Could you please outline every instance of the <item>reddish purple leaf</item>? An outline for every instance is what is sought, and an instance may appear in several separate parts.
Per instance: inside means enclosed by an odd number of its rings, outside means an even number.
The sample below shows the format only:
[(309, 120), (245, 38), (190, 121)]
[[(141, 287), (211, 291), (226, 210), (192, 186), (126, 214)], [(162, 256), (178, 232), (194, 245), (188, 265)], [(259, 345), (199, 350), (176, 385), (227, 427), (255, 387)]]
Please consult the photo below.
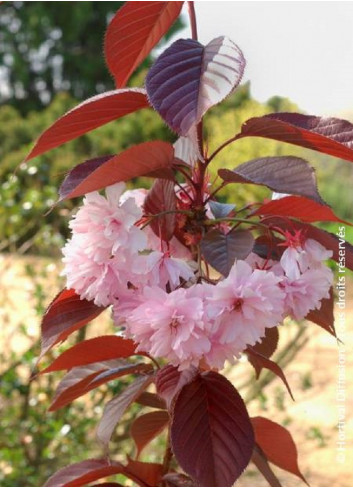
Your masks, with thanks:
[(168, 411), (162, 410), (147, 413), (142, 415), (135, 419), (131, 427), (131, 435), (136, 445), (137, 449), (137, 459), (144, 448), (147, 445), (162, 432), (167, 426), (169, 422), (169, 416)]
[(289, 472), (301, 478), (306, 483), (307, 483), (298, 466), (298, 456), (295, 444), (288, 430), (276, 423), (268, 419), (259, 416), (250, 419), (254, 428), (256, 444), (259, 446), (266, 457), (268, 461)]
[(293, 196), (289, 196), (270, 201), (260, 206), (253, 215), (272, 216), (283, 216), (295, 218), (305, 222), (326, 221), (340, 222), (349, 225), (351, 224), (342, 220), (334, 214), (330, 207), (315, 202), (305, 197)]
[(130, 339), (126, 339), (122, 337), (111, 335), (107, 335), (82, 341), (64, 352), (55, 359), (53, 363), (40, 373), (46, 373), (66, 369), (70, 369), (77, 366), (87, 365), (91, 363), (121, 358), (126, 358), (132, 355), (136, 355), (135, 350), (137, 345)]
[(106, 459), (91, 459), (76, 463), (61, 469), (48, 479), (44, 485), (44, 487), (80, 487), (105, 477), (121, 473), (124, 471), (124, 467), (119, 463)]
[(180, 14), (181, 9), (184, 2), (170, 1), (166, 2), (148, 1), (135, 1), (131, 2), (126, 2), (117, 12), (108, 26), (106, 33), (104, 46), (106, 61), (110, 71), (115, 79), (117, 88), (125, 86), (130, 76), (139, 65), (148, 55), (153, 48), (166, 33)]
[[(165, 180), (157, 179), (148, 193), (144, 205), (144, 210), (146, 214), (150, 216), (159, 214), (165, 212), (174, 212), (176, 209), (176, 199), (174, 187), (174, 182)], [(160, 237), (165, 241), (169, 241), (173, 237), (175, 228), (175, 219), (176, 215), (173, 213), (168, 213), (151, 221), (150, 225), (155, 234)]]
[(183, 387), (176, 399), (172, 416), (171, 437), (173, 451), (180, 465), (185, 472), (194, 478), (197, 483), (202, 486), (220, 486), (230, 487), (241, 474), (250, 461), (254, 446), (254, 436), (250, 420), (245, 405), (239, 394), (228, 380), (216, 372), (209, 371), (198, 375), (195, 380)]
[(245, 352), (253, 365), (258, 376), (262, 368), (266, 368), (270, 370), (283, 381), (291, 397), (294, 402), (294, 398), (292, 392), (285, 376), (281, 368), (274, 362), (254, 349), (253, 347), (248, 346)]
[(192, 367), (186, 370), (180, 372), (177, 367), (171, 365), (167, 365), (157, 371), (156, 378), (156, 387), (158, 395), (166, 402), (168, 409), (170, 409), (174, 399), (181, 389), (187, 384), (194, 380), (194, 379), (198, 373), (197, 369)]
[(270, 258), (276, 261), (279, 261), (285, 249), (283, 246), (277, 246), (283, 243), (284, 240), (277, 237), (272, 234), (271, 235), (267, 234), (259, 235), (255, 240), (255, 244), (254, 245), (253, 252), (259, 256), (265, 259)]
[(69, 172), (62, 185), (59, 192), (60, 196), (60, 200), (76, 197), (101, 189), (118, 182), (125, 181), (142, 176), (162, 176), (168, 178), (173, 178), (172, 167), (174, 161), (174, 150), (172, 145), (168, 143), (160, 141), (154, 141), (152, 142), (147, 142), (134, 146), (111, 158), (105, 157), (99, 159), (87, 161), (77, 166)]
[(228, 275), (236, 259), (245, 259), (253, 249), (254, 243), (254, 239), (252, 233), (246, 230), (242, 231), (232, 231), (225, 234), (217, 229), (215, 229), (208, 232), (203, 238), (201, 242), (201, 249), (204, 259), (216, 270), (224, 276)]
[(161, 485), (161, 481), (163, 473), (163, 465), (156, 463), (150, 463), (133, 460), (129, 458), (125, 473), (127, 476), (143, 487), (158, 487)]
[(135, 379), (125, 390), (108, 402), (105, 406), (102, 418), (98, 426), (97, 433), (98, 438), (106, 449), (107, 449), (110, 440), (116, 426), (122, 416), (126, 410), (140, 395), (152, 381), (153, 377), (150, 375), (144, 375)]
[(330, 292), (330, 297), (327, 299), (325, 298), (321, 300), (321, 305), (320, 309), (316, 309), (309, 312), (309, 313), (306, 317), (306, 319), (311, 321), (317, 324), (334, 336), (336, 337), (336, 334), (334, 324), (334, 299), (333, 290), (331, 287)]
[(104, 483), (96, 484), (89, 487), (123, 487), (122, 484), (115, 483), (111, 482), (106, 482)]
[(103, 459), (92, 459), (73, 464), (57, 471), (54, 475), (47, 480), (44, 487), (81, 487), (105, 477), (118, 474), (122, 474), (129, 478), (142, 487), (151, 487), (158, 486), (162, 476), (162, 466), (158, 464), (151, 464), (129, 460), (127, 467), (117, 462), (105, 458)]
[(241, 132), (237, 137), (237, 139), (249, 136), (263, 137), (297, 145), (324, 153), (353, 162), (353, 124), (345, 120), (334, 118), (310, 116), (296, 113), (276, 113), (250, 119), (243, 124)]
[(63, 289), (56, 297), (49, 306), (43, 317), (41, 327), (42, 347), (40, 356), (38, 361), (57, 343), (65, 340), (71, 333), (84, 326), (100, 314), (105, 308), (96, 306), (93, 302), (82, 299), (78, 296), (74, 290)]
[(266, 457), (261, 449), (258, 445), (255, 445), (254, 452), (253, 451), (252, 461), (264, 477), (271, 487), (282, 487), (281, 484), (268, 463)]
[(232, 171), (227, 169), (222, 169), (218, 171), (219, 176), (227, 183), (246, 183), (266, 186), (276, 192), (293, 194), (306, 197), (322, 204), (325, 204), (318, 192), (315, 171), (304, 159), (291, 156), (284, 156), (282, 157), (268, 157), (255, 159), (240, 165)]
[(218, 37), (205, 46), (194, 40), (187, 40), (181, 39), (173, 43), (156, 61), (150, 70), (146, 78), (146, 87), (150, 102), (172, 129), (182, 136), (186, 136), (191, 128), (200, 121), (202, 117), (209, 108), (220, 102), (238, 86), (242, 77), (245, 65), (245, 60), (241, 51), (232, 41), (224, 37)]
[(59, 191), (59, 200), (63, 200), (72, 193), (81, 182), (94, 171), (102, 165), (113, 158), (114, 158), (114, 154), (88, 160), (78, 165), (68, 172), (68, 173), (61, 185)]
[(97, 95), (88, 99), (69, 111), (61, 117), (51, 126), (41, 134), (34, 147), (26, 158), (25, 162), (51, 149), (59, 146), (107, 123), (138, 110), (149, 106), (146, 96), (145, 91), (141, 89), (125, 89), (123, 90), (116, 90)]
[[(265, 328), (265, 335), (260, 341), (255, 344), (252, 348), (255, 352), (259, 353), (265, 357), (270, 358), (277, 349), (279, 336), (278, 329), (276, 326), (271, 328)], [(261, 363), (251, 355), (249, 355), (249, 360), (255, 369), (257, 378), (258, 378), (262, 369)]]
[(168, 473), (163, 476), (163, 481), (166, 483), (167, 487), (195, 487), (195, 485), (192, 479), (184, 474), (175, 472), (170, 472), (172, 473)]
[(158, 409), (166, 409), (166, 404), (164, 400), (159, 396), (156, 394), (148, 392), (143, 392), (136, 400), (136, 402), (144, 406), (146, 406)]
[(64, 377), (59, 384), (56, 391), (55, 396), (49, 410), (54, 411), (65, 406), (74, 400), (99, 386), (112, 380), (129, 374), (148, 373), (152, 371), (152, 365), (140, 363), (131, 364), (118, 360), (109, 360), (111, 361), (93, 363), (85, 366), (72, 368)]

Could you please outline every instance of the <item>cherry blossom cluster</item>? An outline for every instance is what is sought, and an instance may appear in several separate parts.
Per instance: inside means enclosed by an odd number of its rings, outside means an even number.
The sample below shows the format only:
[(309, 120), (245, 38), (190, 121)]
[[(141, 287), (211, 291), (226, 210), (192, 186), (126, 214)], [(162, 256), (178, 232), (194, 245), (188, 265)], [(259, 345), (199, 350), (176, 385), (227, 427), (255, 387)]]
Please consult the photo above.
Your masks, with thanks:
[(137, 351), (144, 351), (155, 357), (164, 357), (181, 370), (199, 365), (201, 359), (213, 368), (222, 368), (226, 360), (232, 361), (248, 347), (255, 344), (264, 336), (266, 328), (278, 326), (288, 316), (301, 320), (312, 310), (320, 307), (322, 298), (328, 298), (333, 279), (332, 273), (324, 262), (333, 254), (314, 240), (305, 238), (301, 232), (286, 233), (283, 253), (279, 261), (266, 260), (252, 253), (244, 260), (236, 260), (227, 277), (213, 283), (203, 280), (189, 250), (174, 237), (168, 244), (160, 240), (143, 220), (143, 207), (146, 191), (142, 189), (126, 191), (123, 182), (106, 188), (105, 196), (95, 192), (85, 196), (83, 204), (70, 222), (72, 236), (63, 249), (64, 274), (69, 288), (73, 288), (82, 298), (94, 301), (99, 306), (112, 306), (115, 325), (123, 327), (123, 334), (138, 343)]

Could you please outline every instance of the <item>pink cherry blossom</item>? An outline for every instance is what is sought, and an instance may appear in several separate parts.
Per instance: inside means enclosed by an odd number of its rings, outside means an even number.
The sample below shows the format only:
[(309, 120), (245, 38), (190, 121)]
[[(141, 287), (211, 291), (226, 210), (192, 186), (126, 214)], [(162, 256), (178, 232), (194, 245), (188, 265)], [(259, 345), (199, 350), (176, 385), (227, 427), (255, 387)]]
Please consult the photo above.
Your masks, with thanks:
[(143, 209), (145, 199), (148, 193), (148, 190), (143, 188), (139, 188), (135, 189), (127, 190), (121, 195), (120, 200), (120, 202), (123, 203), (127, 200), (129, 199), (133, 199), (136, 205), (139, 209)]
[(251, 252), (246, 258), (244, 261), (250, 265), (253, 269), (270, 270), (276, 263), (274, 260), (268, 259), (263, 258), (253, 252)]
[[(150, 226), (146, 226), (143, 230), (147, 240), (146, 249), (153, 250), (163, 251), (167, 251), (175, 258), (190, 260), (191, 256), (190, 250), (185, 246), (174, 236), (172, 238), (167, 244), (161, 241), (161, 240), (154, 232)], [(120, 199), (120, 202), (125, 202), (127, 199), (132, 198), (140, 209), (143, 209), (144, 202), (148, 192), (147, 189), (140, 189), (128, 190), (123, 193)]]
[(329, 298), (329, 291), (332, 285), (333, 275), (330, 269), (323, 264), (321, 268), (308, 269), (298, 278), (292, 279), (285, 275), (281, 281), (281, 285), (285, 294), (285, 307), (286, 315), (291, 315), (295, 320), (300, 320), (306, 317), (308, 313), (312, 310), (320, 308), (322, 298)]
[(64, 265), (63, 274), (67, 279), (67, 286), (74, 288), (80, 297), (92, 300), (98, 305), (106, 306), (112, 303), (120, 294), (125, 292), (128, 282), (135, 282), (141, 272), (141, 268), (138, 264), (139, 258), (138, 252), (146, 247), (147, 241), (145, 234), (135, 226), (135, 221), (141, 217), (142, 212), (136, 205), (134, 199), (128, 198), (121, 202), (121, 195), (126, 185), (118, 183), (106, 189), (106, 197), (96, 192), (86, 195), (82, 205), (70, 223), (73, 235), (63, 249), (63, 261)]
[(155, 357), (164, 357), (181, 370), (188, 368), (193, 365), (197, 366), (202, 356), (209, 351), (211, 344), (205, 333), (205, 326), (203, 320), (204, 314), (203, 301), (197, 297), (189, 297), (187, 289), (178, 289), (168, 294), (159, 287), (145, 287), (143, 294), (143, 301), (126, 319), (127, 335), (133, 338), (139, 345), (138, 350), (147, 351)]
[(121, 246), (128, 248), (132, 251), (137, 251), (146, 248), (146, 238), (143, 232), (133, 225), (142, 217), (142, 210), (138, 208), (133, 198), (129, 198), (120, 203), (120, 199), (125, 187), (125, 183), (118, 183), (109, 187), (105, 191), (106, 197), (95, 192), (86, 195), (83, 201), (83, 204), (69, 225), (74, 233), (84, 233), (89, 239), (88, 245), (96, 252), (101, 249), (107, 250), (107, 253), (114, 252)]
[(99, 306), (113, 305), (113, 317), (116, 325), (123, 328), (126, 336), (133, 338), (142, 350), (156, 357), (165, 357), (181, 371), (195, 367), (203, 360), (212, 368), (222, 368), (226, 360), (233, 361), (240, 353), (263, 337), (266, 329), (278, 325), (287, 314), (299, 319), (305, 317), (309, 311), (319, 307), (323, 298), (328, 297), (333, 274), (323, 262), (333, 254), (314, 240), (305, 238), (302, 232), (286, 233), (285, 249), (279, 262), (264, 259), (252, 252), (245, 261), (236, 260), (227, 278), (215, 284), (195, 283), (196, 264), (190, 258), (190, 252), (175, 237), (168, 243), (163, 242), (148, 225), (142, 230), (136, 225), (143, 215), (143, 206), (147, 191), (143, 189), (124, 192), (125, 186), (120, 183), (107, 188), (104, 196), (96, 192), (86, 195), (81, 207), (70, 223), (73, 234), (63, 249), (64, 274), (67, 279), (67, 286), (76, 290), (80, 297), (92, 300)]
[[(79, 294), (82, 299), (92, 300), (99, 306), (108, 306), (118, 294), (122, 287), (123, 277), (120, 273), (121, 272), (114, 259), (107, 259), (102, 261), (94, 260), (87, 252), (85, 245), (85, 237), (82, 235), (75, 235), (65, 246), (63, 250), (64, 258), (63, 257), (64, 268), (61, 275), (66, 276), (66, 284), (68, 288), (72, 288)], [(122, 263), (120, 259), (119, 263)]]
[(285, 293), (285, 309), (287, 314), (298, 320), (303, 319), (312, 310), (320, 308), (321, 300), (329, 297), (329, 291), (333, 281), (333, 275), (331, 271), (323, 262), (332, 256), (332, 252), (326, 249), (319, 243), (312, 239), (307, 239), (298, 232), (294, 235), (287, 235), (287, 239), (288, 247), (284, 252), (279, 263), (280, 267), (272, 268), (277, 275), (282, 275), (281, 285)]
[(225, 359), (231, 356), (237, 356), (249, 345), (253, 345), (265, 334), (265, 328), (277, 326), (282, 320), (284, 312), (284, 294), (279, 285), (281, 279), (271, 272), (263, 270), (254, 270), (244, 261), (239, 260), (233, 266), (228, 277), (216, 285), (212, 294), (207, 301), (207, 311), (209, 318), (213, 318), (214, 323), (211, 329), (211, 342), (212, 346), (209, 356), (205, 358), (212, 364), (222, 365), (222, 355)]
[(113, 301), (112, 314), (113, 320), (115, 325), (119, 327), (124, 327), (127, 319), (133, 312), (134, 310), (144, 302), (144, 297), (142, 293), (144, 286), (138, 287), (132, 286), (134, 287), (127, 288)]
[(315, 268), (315, 266), (320, 265), (324, 261), (332, 257), (333, 253), (331, 250), (328, 250), (318, 242), (312, 239), (307, 239), (304, 244), (304, 249), (307, 254), (309, 258), (309, 263), (311, 268)]
[(149, 285), (156, 285), (164, 289), (168, 283), (172, 291), (180, 284), (181, 279), (187, 281), (194, 278), (194, 271), (186, 261), (171, 257), (166, 253), (158, 251), (152, 251), (150, 254), (145, 256), (146, 267), (144, 272), (147, 274), (146, 281)]

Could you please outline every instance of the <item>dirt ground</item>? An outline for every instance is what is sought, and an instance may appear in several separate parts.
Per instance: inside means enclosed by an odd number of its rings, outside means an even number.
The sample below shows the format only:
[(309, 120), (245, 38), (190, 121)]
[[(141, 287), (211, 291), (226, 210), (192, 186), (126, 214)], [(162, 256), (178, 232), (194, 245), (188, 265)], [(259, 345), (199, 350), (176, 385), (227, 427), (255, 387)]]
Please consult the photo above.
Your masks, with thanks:
[[(351, 487), (353, 483), (353, 383), (353, 282), (349, 282), (347, 289), (348, 295), (345, 312), (346, 321), (338, 330), (338, 335), (344, 338), (340, 359), (346, 377), (345, 400), (337, 400), (339, 348), (336, 340), (318, 326), (308, 323), (309, 340), (291, 363), (285, 367), (285, 374), (294, 394), (295, 402), (291, 400), (280, 380), (276, 378), (264, 391), (264, 396), (251, 402), (248, 407), (251, 416), (261, 415), (283, 424), (290, 430), (297, 445), (299, 454), (299, 466), (311, 486), (326, 487)], [(25, 265), (31, 264), (36, 272), (36, 282), (42, 282), (48, 300), (57, 293), (59, 286), (58, 278), (59, 267), (57, 263), (49, 259), (28, 258), (0, 255), (0, 346), (5, 357), (10, 359), (11, 352), (22, 353), (39, 337), (39, 318), (34, 309), (35, 301), (33, 297), (37, 290), (32, 279), (24, 274)], [(237, 487), (268, 486), (252, 465), (237, 483)], [(229, 377), (237, 388), (249, 376), (250, 366), (245, 363), (230, 371)], [(304, 483), (294, 476), (289, 475), (280, 469), (273, 468), (284, 486), (302, 487)], [(339, 415), (343, 413), (345, 407), (344, 422), (345, 452), (337, 451)], [(289, 337), (294, 334), (294, 327), (289, 325), (281, 327), (281, 346), (285, 345)], [(102, 320), (94, 323), (90, 331), (90, 335), (101, 332)], [(20, 333), (21, 327), (25, 323), (27, 330), (27, 336)], [(44, 269), (46, 276), (41, 278), (41, 273)]]

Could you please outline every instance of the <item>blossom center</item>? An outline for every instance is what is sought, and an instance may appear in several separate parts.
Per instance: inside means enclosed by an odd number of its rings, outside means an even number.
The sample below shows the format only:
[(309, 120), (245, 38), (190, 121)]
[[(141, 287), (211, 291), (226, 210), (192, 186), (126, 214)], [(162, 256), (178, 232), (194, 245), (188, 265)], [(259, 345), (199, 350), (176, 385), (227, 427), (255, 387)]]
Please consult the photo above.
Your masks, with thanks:
[(182, 320), (182, 316), (179, 316), (175, 314), (174, 313), (169, 324), (170, 328), (175, 329), (177, 329), (181, 324)]
[(110, 224), (113, 230), (117, 231), (121, 227), (122, 223), (119, 219), (115, 218), (112, 219)]
[(240, 311), (244, 302), (245, 301), (241, 298), (236, 298), (233, 303), (233, 311)]
[(297, 249), (302, 247), (305, 241), (305, 237), (302, 230), (294, 230), (293, 234), (288, 231), (285, 231), (285, 241), (282, 246), (284, 246)]

